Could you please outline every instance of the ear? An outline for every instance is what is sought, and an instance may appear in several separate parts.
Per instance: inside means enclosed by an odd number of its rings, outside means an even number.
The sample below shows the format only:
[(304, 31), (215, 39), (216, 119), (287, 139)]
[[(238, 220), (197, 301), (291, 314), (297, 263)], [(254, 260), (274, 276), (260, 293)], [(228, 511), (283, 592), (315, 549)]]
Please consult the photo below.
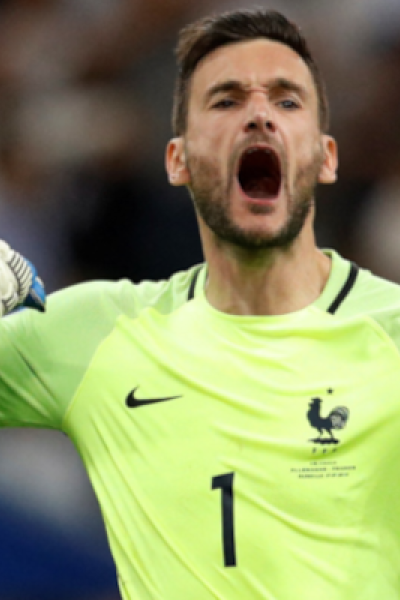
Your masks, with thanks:
[(322, 141), (323, 153), (324, 159), (321, 168), (319, 176), (319, 183), (326, 184), (330, 184), (335, 182), (337, 178), (338, 159), (337, 144), (334, 138), (328, 135), (322, 135)]
[(166, 149), (165, 160), (165, 164), (170, 184), (176, 186), (187, 185), (190, 181), (190, 174), (186, 162), (186, 158), (184, 145), (184, 141), (182, 137), (177, 137), (170, 140)]

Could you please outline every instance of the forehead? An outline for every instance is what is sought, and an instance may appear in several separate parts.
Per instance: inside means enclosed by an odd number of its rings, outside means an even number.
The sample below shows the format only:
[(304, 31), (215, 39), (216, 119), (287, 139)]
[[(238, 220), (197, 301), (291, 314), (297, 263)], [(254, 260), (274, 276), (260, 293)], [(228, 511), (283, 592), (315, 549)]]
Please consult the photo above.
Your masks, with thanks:
[(297, 53), (289, 47), (279, 42), (266, 39), (256, 39), (227, 45), (218, 48), (202, 59), (197, 66), (192, 78), (191, 95), (193, 99), (200, 98), (206, 94), (208, 89), (220, 82), (227, 80), (236, 80), (242, 82), (244, 86), (265, 85), (271, 80), (284, 78), (299, 84), (309, 91), (311, 96), (317, 97), (312, 75), (307, 65)]

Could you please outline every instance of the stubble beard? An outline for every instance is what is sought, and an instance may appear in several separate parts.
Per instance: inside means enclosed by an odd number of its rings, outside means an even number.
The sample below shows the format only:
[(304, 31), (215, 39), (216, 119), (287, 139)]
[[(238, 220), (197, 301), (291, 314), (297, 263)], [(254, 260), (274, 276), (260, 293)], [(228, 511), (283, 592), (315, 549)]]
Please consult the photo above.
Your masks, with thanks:
[[(230, 204), (229, 199), (234, 180), (233, 164), (229, 165), (227, 182), (224, 186), (217, 166), (205, 156), (189, 156), (188, 161), (188, 167), (191, 179), (190, 190), (196, 210), (208, 227), (220, 242), (225, 242), (244, 250), (250, 251), (280, 249), (284, 250), (290, 248), (299, 235), (312, 208), (320, 170), (322, 163), (322, 152), (318, 151), (310, 161), (298, 171), (293, 188), (294, 192), (290, 193), (286, 176), (287, 168), (283, 165), (282, 185), (283, 191), (287, 198), (288, 214), (285, 222), (279, 230), (274, 232), (257, 231), (243, 228), (231, 218), (230, 211)], [(275, 209), (267, 205), (263, 206), (254, 204), (248, 208), (254, 214), (266, 215)]]

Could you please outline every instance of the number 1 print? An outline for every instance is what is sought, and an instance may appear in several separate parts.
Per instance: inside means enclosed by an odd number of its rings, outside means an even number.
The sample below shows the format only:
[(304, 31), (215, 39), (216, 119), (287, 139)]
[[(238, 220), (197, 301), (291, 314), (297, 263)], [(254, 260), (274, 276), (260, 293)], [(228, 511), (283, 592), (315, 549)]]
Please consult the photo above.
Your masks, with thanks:
[(224, 561), (225, 567), (229, 567), (236, 566), (236, 555), (234, 529), (233, 496), (233, 483), (234, 473), (223, 474), (212, 478), (212, 490), (221, 489), (221, 502), (222, 524), (222, 538), (224, 557)]

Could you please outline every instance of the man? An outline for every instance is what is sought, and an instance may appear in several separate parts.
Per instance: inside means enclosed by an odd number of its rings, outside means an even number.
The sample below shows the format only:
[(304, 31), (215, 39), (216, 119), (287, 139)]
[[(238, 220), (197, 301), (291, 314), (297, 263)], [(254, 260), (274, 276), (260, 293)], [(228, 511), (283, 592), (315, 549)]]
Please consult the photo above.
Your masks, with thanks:
[(337, 163), (336, 143), (328, 133), (328, 108), (320, 74), (298, 29), (277, 13), (261, 10), (253, 12), (239, 11), (201, 20), (180, 33), (174, 115), (175, 136), (167, 146), (166, 163), (171, 184), (188, 186), (195, 205), (206, 262), (163, 282), (86, 283), (51, 295), (45, 315), (26, 310), (1, 321), (1, 424), (56, 428), (68, 434), (82, 457), (102, 510), (124, 600), (229, 599), (307, 600), (316, 596), (333, 600), (400, 600), (400, 521), (397, 500), (400, 377), (400, 288), (355, 267), (332, 251), (324, 253), (316, 247), (313, 231), (315, 185), (335, 182)]

